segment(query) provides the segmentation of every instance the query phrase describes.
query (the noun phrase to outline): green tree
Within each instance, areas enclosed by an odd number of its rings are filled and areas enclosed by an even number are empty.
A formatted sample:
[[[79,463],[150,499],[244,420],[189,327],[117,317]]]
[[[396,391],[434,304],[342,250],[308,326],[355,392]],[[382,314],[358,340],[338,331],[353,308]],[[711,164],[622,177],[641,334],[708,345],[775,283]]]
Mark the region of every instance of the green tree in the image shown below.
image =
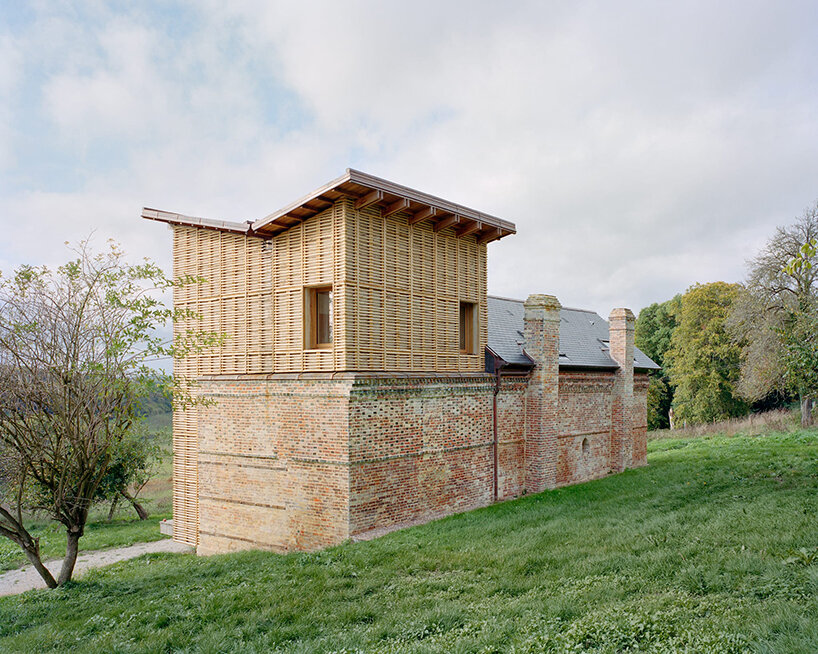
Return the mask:
[[[744,398],[755,401],[773,393],[794,393],[800,398],[802,410],[802,424],[811,425],[811,405],[818,389],[810,382],[815,367],[809,351],[818,309],[818,268],[815,264],[815,246],[811,244],[818,241],[818,201],[810,207],[791,225],[779,228],[758,255],[749,262],[745,289],[734,304],[728,324],[733,337],[742,344],[742,371],[739,389]]]
[[[741,347],[726,332],[725,323],[733,303],[741,290],[740,285],[721,282],[694,285],[682,296],[677,328],[673,331],[670,349],[666,352],[665,359],[670,380],[675,389],[672,405],[677,421],[694,424],[714,421],[745,414],[749,408],[737,391],[740,368]]]
[[[670,347],[672,335],[677,326],[677,316],[680,310],[681,294],[662,303],[654,303],[640,311],[635,327],[635,344],[653,360],[662,367],[662,371],[651,371],[648,390],[648,429],[653,430],[669,427],[669,412],[673,396],[666,369],[665,356]]]
[[[165,308],[160,297],[173,286],[198,280],[170,281],[154,263],[128,264],[114,243],[107,252],[95,255],[82,243],[75,259],[55,270],[23,266],[10,278],[0,281],[0,442],[4,463],[0,485],[0,533],[18,544],[50,588],[70,581],[90,508],[105,492],[106,484],[112,487],[134,478],[127,468],[133,460],[133,433],[140,419],[140,401],[154,392],[174,385],[178,402],[184,405],[196,401],[185,389],[150,364],[157,358],[177,355],[221,341],[216,334],[185,333],[171,346],[159,331],[169,321],[190,317],[188,313]],[[28,519],[39,512],[64,525],[67,537],[66,554],[57,580],[40,560],[39,542],[25,526]]]
[[[682,295],[678,294],[671,299],[661,303],[655,303],[641,310],[635,325],[635,337],[636,345],[655,362],[661,366],[665,367],[665,354],[670,348],[672,335],[678,325],[677,317],[681,308]]]

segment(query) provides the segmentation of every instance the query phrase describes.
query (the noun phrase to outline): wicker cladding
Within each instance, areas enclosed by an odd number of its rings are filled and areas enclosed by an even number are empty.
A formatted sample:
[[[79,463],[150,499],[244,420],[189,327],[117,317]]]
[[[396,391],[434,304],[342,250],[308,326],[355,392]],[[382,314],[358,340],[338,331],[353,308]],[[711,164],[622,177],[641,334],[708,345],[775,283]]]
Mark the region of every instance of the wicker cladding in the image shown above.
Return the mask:
[[[174,289],[175,308],[192,310],[200,317],[175,324],[175,334],[197,329],[222,333],[226,337],[222,346],[174,362],[176,375],[193,380],[204,375],[338,371],[407,371],[482,372],[483,353],[487,339],[486,246],[474,235],[458,236],[454,228],[436,230],[429,221],[409,225],[410,213],[398,212],[385,217],[378,205],[355,209],[355,200],[342,195],[333,205],[270,239],[227,231],[174,223],[174,276],[195,275],[205,280]],[[195,545],[198,538],[197,410],[174,414],[174,538]],[[305,350],[305,288],[328,285],[333,287],[333,348]],[[474,354],[459,353],[459,302],[473,302],[478,310]]]
[[[458,238],[452,228],[435,232],[431,223],[409,224],[410,214],[402,212],[383,218],[379,209],[373,206],[357,211],[350,199],[339,200],[346,216],[345,249],[347,264],[338,290],[344,301],[346,369],[353,370],[479,372],[483,370],[483,353],[487,337],[486,294],[486,245],[478,243],[474,235]],[[459,301],[473,302],[478,308],[475,354],[461,354],[459,347]]]

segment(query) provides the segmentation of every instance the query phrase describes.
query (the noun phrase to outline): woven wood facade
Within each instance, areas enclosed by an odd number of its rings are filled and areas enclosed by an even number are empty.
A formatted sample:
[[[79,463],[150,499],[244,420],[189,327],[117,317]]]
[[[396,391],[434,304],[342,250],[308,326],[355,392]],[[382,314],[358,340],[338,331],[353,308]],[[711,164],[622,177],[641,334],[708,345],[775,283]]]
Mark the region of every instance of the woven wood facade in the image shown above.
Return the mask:
[[[269,239],[196,226],[174,225],[174,277],[193,275],[205,280],[174,289],[175,308],[193,310],[200,318],[175,325],[177,335],[189,329],[219,332],[226,336],[223,346],[175,361],[174,370],[179,377],[194,379],[203,375],[345,371],[388,371],[482,372],[487,334],[486,273],[486,244],[476,235],[458,236],[454,228],[437,229],[431,222],[410,223],[411,213],[396,212],[384,217],[382,209],[374,205],[357,210],[352,198],[341,197],[327,208]],[[198,450],[197,409],[174,412],[174,539],[194,545],[198,544]],[[305,297],[308,288],[332,286],[333,298],[332,348],[306,348]],[[474,303],[476,319],[473,353],[461,354],[459,344],[459,303]]]

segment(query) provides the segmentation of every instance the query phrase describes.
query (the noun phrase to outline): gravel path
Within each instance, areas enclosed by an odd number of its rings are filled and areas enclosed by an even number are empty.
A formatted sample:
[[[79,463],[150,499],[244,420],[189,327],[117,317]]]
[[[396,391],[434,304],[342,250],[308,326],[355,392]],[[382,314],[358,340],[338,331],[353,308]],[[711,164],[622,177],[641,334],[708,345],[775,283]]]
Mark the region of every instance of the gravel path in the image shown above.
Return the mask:
[[[157,541],[137,544],[129,546],[89,552],[79,554],[74,572],[74,579],[87,570],[112,564],[117,562],[134,558],[146,553],[163,552],[185,553],[194,551],[191,547],[174,541],[170,539],[164,539]],[[29,590],[47,587],[32,565],[27,565],[21,569],[0,573],[0,596],[18,594]],[[47,567],[56,578],[59,571],[62,561],[57,559],[46,563]]]

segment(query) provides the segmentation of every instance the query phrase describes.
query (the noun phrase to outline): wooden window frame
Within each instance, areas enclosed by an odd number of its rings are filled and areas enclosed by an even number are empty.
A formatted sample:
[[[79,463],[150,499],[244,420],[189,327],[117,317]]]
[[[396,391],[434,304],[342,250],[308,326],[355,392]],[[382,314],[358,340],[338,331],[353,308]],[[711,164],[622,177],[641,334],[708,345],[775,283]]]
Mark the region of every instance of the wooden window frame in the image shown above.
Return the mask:
[[[305,340],[305,350],[325,350],[332,349],[333,345],[332,340],[327,343],[322,343],[318,342],[318,334],[319,330],[318,319],[318,303],[317,298],[319,293],[327,292],[332,294],[334,286],[325,284],[323,285],[305,287],[304,292],[304,310],[305,328],[304,332]],[[332,322],[330,324],[330,340],[333,336],[332,331],[333,327]]]
[[[458,345],[460,354],[475,354],[477,325],[476,326],[477,304],[472,302],[460,301],[459,305],[458,320]],[[462,314],[465,307],[466,313],[465,318]]]

